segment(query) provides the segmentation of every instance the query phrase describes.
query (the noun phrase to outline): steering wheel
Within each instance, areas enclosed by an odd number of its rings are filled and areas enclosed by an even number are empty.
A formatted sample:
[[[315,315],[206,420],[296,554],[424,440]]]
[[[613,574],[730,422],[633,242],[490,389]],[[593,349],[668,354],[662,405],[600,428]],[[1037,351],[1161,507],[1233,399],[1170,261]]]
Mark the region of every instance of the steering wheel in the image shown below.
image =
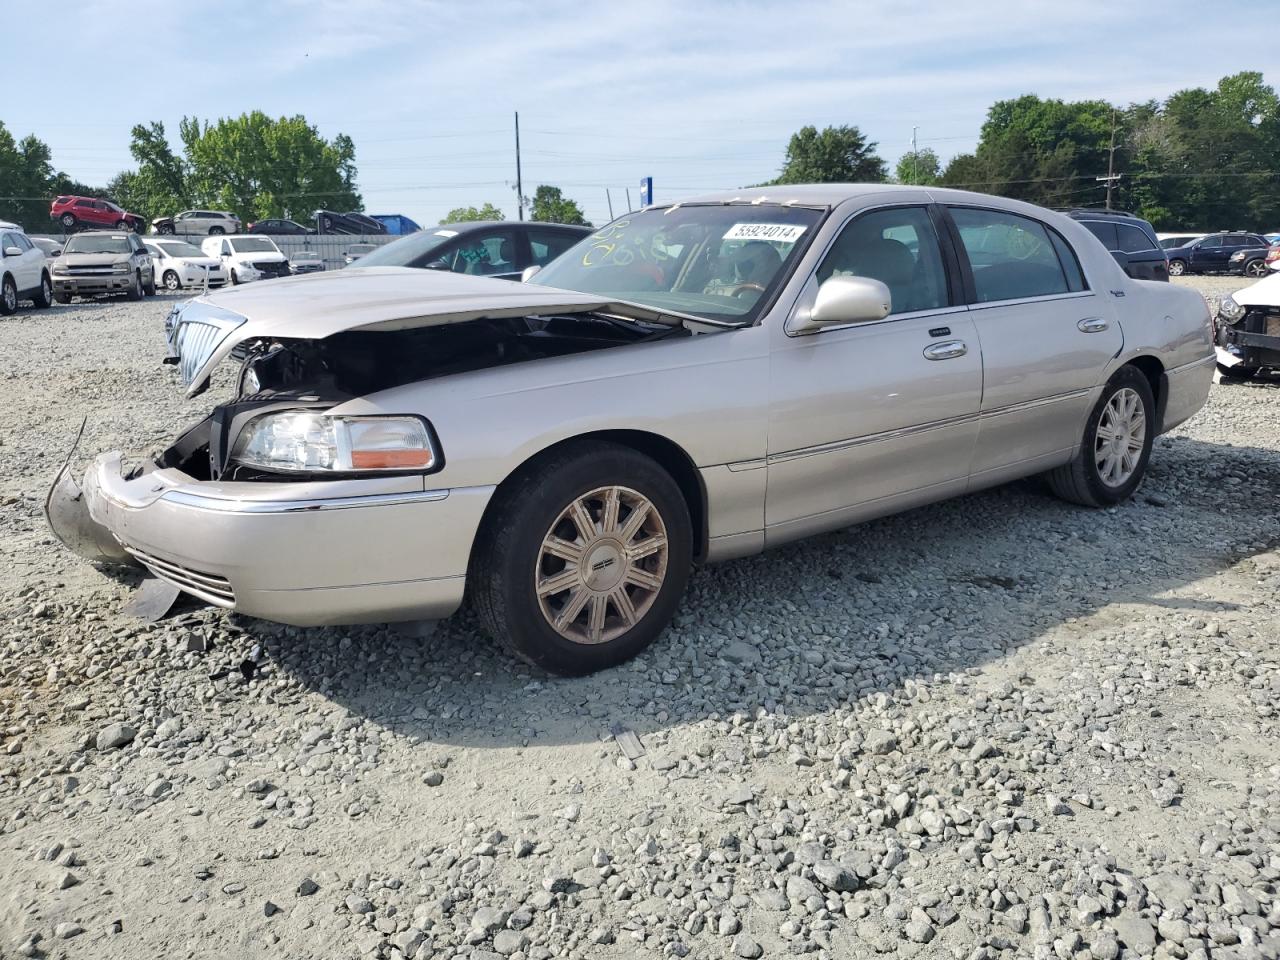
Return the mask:
[[[731,297],[739,297],[746,293],[751,291],[763,293],[765,289],[763,285],[753,282],[745,282],[732,286],[725,295]]]

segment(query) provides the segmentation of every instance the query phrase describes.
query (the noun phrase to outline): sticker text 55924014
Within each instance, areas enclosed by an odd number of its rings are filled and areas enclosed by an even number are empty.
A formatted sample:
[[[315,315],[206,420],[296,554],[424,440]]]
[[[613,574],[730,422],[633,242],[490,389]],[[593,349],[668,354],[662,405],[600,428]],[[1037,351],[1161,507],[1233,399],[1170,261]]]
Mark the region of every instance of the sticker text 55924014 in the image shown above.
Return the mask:
[[[808,229],[803,225],[768,223],[739,223],[732,226],[723,236],[722,240],[757,240],[789,243],[793,243]]]

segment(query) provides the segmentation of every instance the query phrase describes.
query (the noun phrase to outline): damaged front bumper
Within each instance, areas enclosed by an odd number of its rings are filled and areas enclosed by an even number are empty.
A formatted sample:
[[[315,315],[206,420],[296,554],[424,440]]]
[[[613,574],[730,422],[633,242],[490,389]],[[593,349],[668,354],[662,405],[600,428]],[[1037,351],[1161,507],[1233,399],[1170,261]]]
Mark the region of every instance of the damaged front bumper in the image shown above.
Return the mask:
[[[119,452],[98,456],[77,486],[64,466],[46,500],[46,515],[54,533],[71,550],[95,562],[135,563],[199,599],[255,617],[302,626],[368,623],[443,618],[461,604],[471,546],[493,487],[425,490],[422,477],[272,483],[198,481],[175,469],[161,469],[127,477]]]

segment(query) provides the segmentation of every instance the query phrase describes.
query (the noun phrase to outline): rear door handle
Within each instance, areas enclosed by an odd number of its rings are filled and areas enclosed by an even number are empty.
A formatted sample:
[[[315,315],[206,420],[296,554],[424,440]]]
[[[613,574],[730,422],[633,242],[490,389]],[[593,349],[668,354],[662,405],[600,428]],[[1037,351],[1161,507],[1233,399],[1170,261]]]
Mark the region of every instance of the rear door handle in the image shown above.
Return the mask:
[[[924,349],[923,354],[929,360],[944,360],[964,356],[967,352],[967,346],[963,341],[953,340],[932,344]]]
[[[1106,331],[1110,326],[1103,318],[1086,318],[1079,321],[1077,325],[1080,331],[1086,333],[1093,333]]]

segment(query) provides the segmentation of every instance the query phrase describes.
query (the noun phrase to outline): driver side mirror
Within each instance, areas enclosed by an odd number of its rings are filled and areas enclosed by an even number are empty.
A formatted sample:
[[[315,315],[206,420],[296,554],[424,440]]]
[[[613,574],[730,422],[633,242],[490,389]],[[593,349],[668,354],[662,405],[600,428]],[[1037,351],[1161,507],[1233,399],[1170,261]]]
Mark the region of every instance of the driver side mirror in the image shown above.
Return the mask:
[[[541,265],[530,265],[523,270],[520,278],[521,282],[527,282],[541,270]]]
[[[873,278],[856,276],[833,276],[819,286],[813,305],[805,316],[802,310],[791,329],[804,333],[813,332],[823,326],[878,321],[888,316],[892,308],[892,295],[887,285]]]

